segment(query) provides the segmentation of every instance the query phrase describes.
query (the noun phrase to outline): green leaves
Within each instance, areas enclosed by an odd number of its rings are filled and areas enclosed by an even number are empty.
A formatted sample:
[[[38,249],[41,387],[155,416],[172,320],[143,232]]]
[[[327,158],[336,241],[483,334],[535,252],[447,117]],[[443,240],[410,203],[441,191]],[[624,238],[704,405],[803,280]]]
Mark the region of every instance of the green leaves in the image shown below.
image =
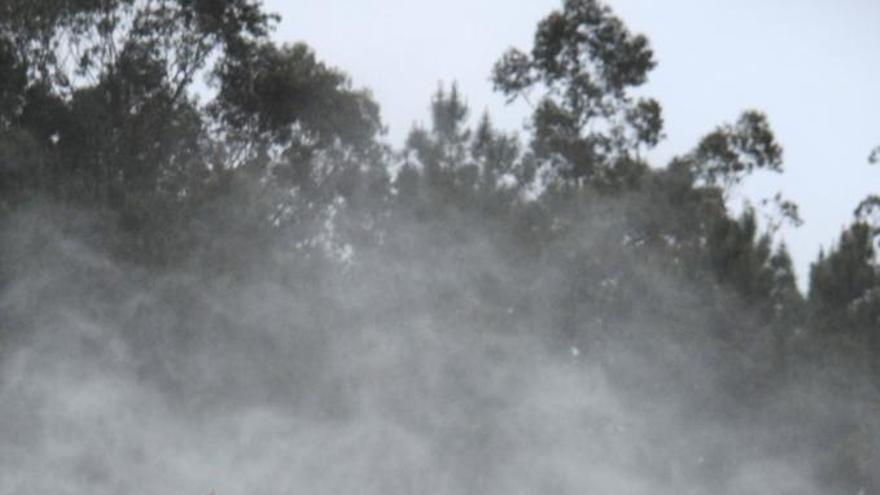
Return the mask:
[[[218,52],[265,36],[274,17],[262,12],[259,1],[247,0],[222,1],[215,0],[5,0],[0,3],[0,30],[8,41],[13,42],[20,56],[29,60],[30,76],[55,85],[57,90],[71,91],[112,75],[122,55],[136,47],[163,68],[168,84],[178,89],[175,93],[182,95],[182,89],[191,84],[196,73],[203,68],[208,58]]]
[[[381,131],[378,107],[367,92],[353,90],[346,76],[341,72],[318,62],[312,50],[304,44],[279,47],[269,43],[250,47],[245,51],[227,59],[218,66],[215,75],[220,90],[217,99],[212,106],[214,111],[230,125],[240,128],[251,127],[255,132],[272,134],[280,141],[288,140],[295,131],[306,133],[321,147],[338,140],[351,145],[366,145]]]
[[[776,141],[765,115],[757,111],[751,110],[743,113],[735,123],[722,125],[702,139],[696,149],[689,157],[697,179],[708,185],[721,185],[728,187],[738,184],[747,176],[759,169],[780,173],[782,169],[782,148]]]
[[[460,208],[467,205],[501,211],[514,199],[523,186],[531,181],[530,171],[523,163],[517,137],[495,130],[487,113],[483,115],[475,129],[469,128],[467,120],[470,111],[454,83],[448,92],[441,87],[431,100],[431,129],[416,127],[409,134],[404,151],[405,166],[398,175],[396,184],[401,201],[410,206],[419,204],[418,199],[430,203],[422,212],[444,209],[448,207]]]
[[[827,256],[823,255],[812,266],[810,277],[810,303],[824,330],[833,332],[868,333],[877,331],[877,319],[880,315],[880,305],[874,303],[872,311],[866,311],[864,307],[858,312],[862,315],[873,313],[871,318],[863,319],[853,312],[857,304],[880,287],[880,273],[877,269],[876,251],[873,241],[874,231],[867,223],[857,222],[843,232],[837,244]],[[873,351],[880,354],[880,346]]]
[[[508,103],[512,102],[522,95],[524,91],[531,87],[537,81],[533,72],[532,62],[528,55],[516,49],[509,49],[494,66],[492,74],[492,80],[496,91],[500,91],[506,95],[508,99]]]
[[[562,11],[553,12],[539,23],[530,55],[511,48],[496,64],[493,71],[493,84],[512,101],[532,89],[542,89],[543,95],[535,110],[533,121],[535,137],[534,147],[543,158],[554,161],[562,176],[570,179],[593,181],[614,176],[615,164],[638,157],[640,149],[654,147],[661,140],[663,122],[659,103],[650,99],[634,99],[629,92],[646,82],[648,73],[654,68],[653,54],[645,36],[632,34],[608,7],[595,0],[567,0]]]

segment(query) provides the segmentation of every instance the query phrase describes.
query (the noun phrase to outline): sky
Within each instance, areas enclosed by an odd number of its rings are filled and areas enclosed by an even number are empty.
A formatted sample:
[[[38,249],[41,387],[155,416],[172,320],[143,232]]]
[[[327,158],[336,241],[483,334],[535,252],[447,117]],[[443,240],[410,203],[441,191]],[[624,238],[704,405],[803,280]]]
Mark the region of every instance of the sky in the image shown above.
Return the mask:
[[[799,204],[804,226],[785,229],[781,232],[793,256],[802,286],[821,247],[830,247],[848,223],[858,202],[871,192],[880,192],[880,166],[868,166],[867,155],[880,141],[880,0],[740,0],[727,2],[699,0],[611,0],[607,2],[632,30],[649,37],[659,64],[640,93],[656,97],[663,105],[667,139],[648,156],[657,167],[694,147],[700,137],[722,123],[734,121],[743,109],[764,110],[785,152],[785,174],[753,176],[730,200],[735,209],[748,200],[754,204],[778,192]],[[493,92],[488,73],[505,49],[514,46],[528,51],[538,21],[561,4],[561,0],[298,0],[267,0],[266,9],[283,15],[274,37],[281,42],[303,41],[314,47],[320,59],[349,73],[355,86],[369,88],[381,106],[391,144],[400,145],[413,124],[427,121],[429,100],[440,84],[456,82],[470,105],[473,120],[487,109],[499,127],[521,131],[529,112],[524,104],[506,105],[502,96]]]

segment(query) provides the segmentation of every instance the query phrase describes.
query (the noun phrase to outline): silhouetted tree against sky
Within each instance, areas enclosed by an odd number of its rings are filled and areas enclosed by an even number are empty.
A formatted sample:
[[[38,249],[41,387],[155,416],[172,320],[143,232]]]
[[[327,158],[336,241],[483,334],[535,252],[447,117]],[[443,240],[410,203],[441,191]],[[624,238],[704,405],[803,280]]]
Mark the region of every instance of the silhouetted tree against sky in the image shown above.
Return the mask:
[[[522,189],[532,183],[516,136],[508,135],[495,129],[488,114],[483,114],[474,130],[468,126],[469,109],[454,83],[448,92],[441,87],[431,101],[431,127],[427,129],[416,127],[411,131],[403,151],[404,164],[398,182],[402,197],[412,197],[418,188],[426,201],[442,209],[444,204],[458,208],[489,208],[497,211],[506,209],[520,196]]]
[[[765,115],[756,111],[747,111],[740,116],[736,123],[723,125],[704,137],[689,157],[693,162],[698,180],[708,185],[716,185],[727,188],[737,185],[746,177],[757,170],[763,169],[778,173],[782,173],[782,149],[776,141]]]
[[[638,159],[640,149],[655,146],[662,135],[662,117],[659,103],[651,99],[637,98],[631,94],[632,90],[644,84],[655,63],[648,41],[644,36],[632,34],[607,6],[592,0],[566,0],[562,10],[553,12],[539,23],[530,54],[511,48],[496,65],[493,74],[494,85],[511,99],[522,97],[534,102],[533,129],[533,147],[537,155],[551,160],[561,177],[595,182],[616,181],[615,174],[624,162]],[[537,89],[539,96],[528,96],[531,89]]]
[[[819,259],[812,265],[810,275],[809,298],[816,329],[847,344],[858,359],[869,361],[876,375],[880,377],[880,263],[877,258],[878,234],[877,209],[880,202],[874,194],[860,202],[856,209],[853,223],[841,234],[837,244],[826,253],[821,253]],[[869,158],[869,162],[876,163],[876,149]]]

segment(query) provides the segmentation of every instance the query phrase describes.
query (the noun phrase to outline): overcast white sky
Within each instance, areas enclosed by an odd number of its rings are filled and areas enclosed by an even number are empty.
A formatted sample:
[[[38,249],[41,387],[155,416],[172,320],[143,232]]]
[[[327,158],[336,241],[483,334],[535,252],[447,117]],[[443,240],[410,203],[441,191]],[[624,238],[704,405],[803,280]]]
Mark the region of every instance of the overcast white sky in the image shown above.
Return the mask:
[[[659,63],[644,91],[663,103],[668,138],[651,156],[653,162],[664,165],[670,157],[687,151],[713,126],[735,119],[741,110],[754,107],[766,112],[785,150],[785,175],[755,178],[746,187],[742,196],[756,201],[779,190],[800,204],[805,226],[784,233],[803,281],[821,245],[829,246],[852,217],[856,204],[870,192],[880,193],[880,166],[870,167],[865,159],[873,146],[880,143],[880,0],[609,0],[610,4],[632,30],[648,35]],[[528,110],[520,106],[506,107],[502,97],[493,93],[488,77],[495,60],[511,45],[528,50],[537,21],[561,4],[561,0],[268,0],[265,7],[284,16],[275,37],[284,42],[304,41],[314,47],[321,59],[348,72],[357,86],[370,87],[382,108],[391,143],[400,144],[414,121],[426,121],[428,101],[440,82],[457,81],[475,116],[487,108],[501,127],[520,129]]]

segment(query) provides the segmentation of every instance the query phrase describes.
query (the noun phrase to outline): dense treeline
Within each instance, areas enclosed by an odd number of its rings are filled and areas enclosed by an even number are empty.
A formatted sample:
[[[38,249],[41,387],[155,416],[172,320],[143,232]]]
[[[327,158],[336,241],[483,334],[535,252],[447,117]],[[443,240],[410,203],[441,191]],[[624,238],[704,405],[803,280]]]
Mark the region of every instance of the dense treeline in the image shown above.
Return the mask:
[[[768,442],[786,454],[812,452],[821,486],[834,493],[876,493],[880,490],[877,411],[880,396],[880,268],[875,252],[879,225],[871,221],[876,198],[866,198],[837,244],[813,263],[806,295],[799,291],[789,254],[776,233],[781,222],[799,223],[796,205],[777,196],[767,204],[774,214],[765,222],[754,208],[733,216],[725,201],[731,191],[757,171],[783,173],[783,154],[763,113],[750,110],[708,132],[689,153],[666,164],[647,164],[643,153],[664,138],[661,103],[635,94],[656,64],[647,38],[631,32],[608,8],[593,0],[569,0],[539,23],[532,48],[504,53],[492,71],[494,86],[511,100],[527,97],[534,110],[525,141],[495,128],[486,114],[472,127],[465,99],[454,86],[439,90],[430,101],[430,126],[413,129],[401,150],[385,145],[379,107],[368,91],[356,89],[344,73],[325,64],[304,44],[278,45],[268,37],[275,19],[252,0],[3,0],[0,4],[0,203],[7,247],[22,227],[20,216],[40,203],[62,218],[80,211],[91,218],[88,228],[69,228],[93,249],[136,272],[169,273],[191,270],[208,280],[239,281],[270,278],[304,294],[327,276],[367,280],[384,264],[426,295],[428,315],[455,328],[457,319],[499,329],[511,314],[562,353],[573,349],[597,361],[638,395],[661,397],[687,387],[695,420],[721,418],[733,424],[774,424]],[[679,382],[659,385],[610,358],[619,347],[665,370]],[[28,249],[12,249],[0,258],[0,290],[7,290],[28,273]],[[779,407],[780,396],[807,385],[845,412],[831,415],[804,402]],[[0,320],[0,342],[17,340],[27,327],[8,307]],[[732,458],[720,457],[716,464],[693,467],[709,487]],[[355,325],[361,313],[334,314],[328,308],[323,325]],[[674,343],[688,356],[680,362],[661,351]],[[692,375],[699,372],[687,361],[712,369],[713,379]],[[372,318],[394,318],[372,308],[360,310]]]

